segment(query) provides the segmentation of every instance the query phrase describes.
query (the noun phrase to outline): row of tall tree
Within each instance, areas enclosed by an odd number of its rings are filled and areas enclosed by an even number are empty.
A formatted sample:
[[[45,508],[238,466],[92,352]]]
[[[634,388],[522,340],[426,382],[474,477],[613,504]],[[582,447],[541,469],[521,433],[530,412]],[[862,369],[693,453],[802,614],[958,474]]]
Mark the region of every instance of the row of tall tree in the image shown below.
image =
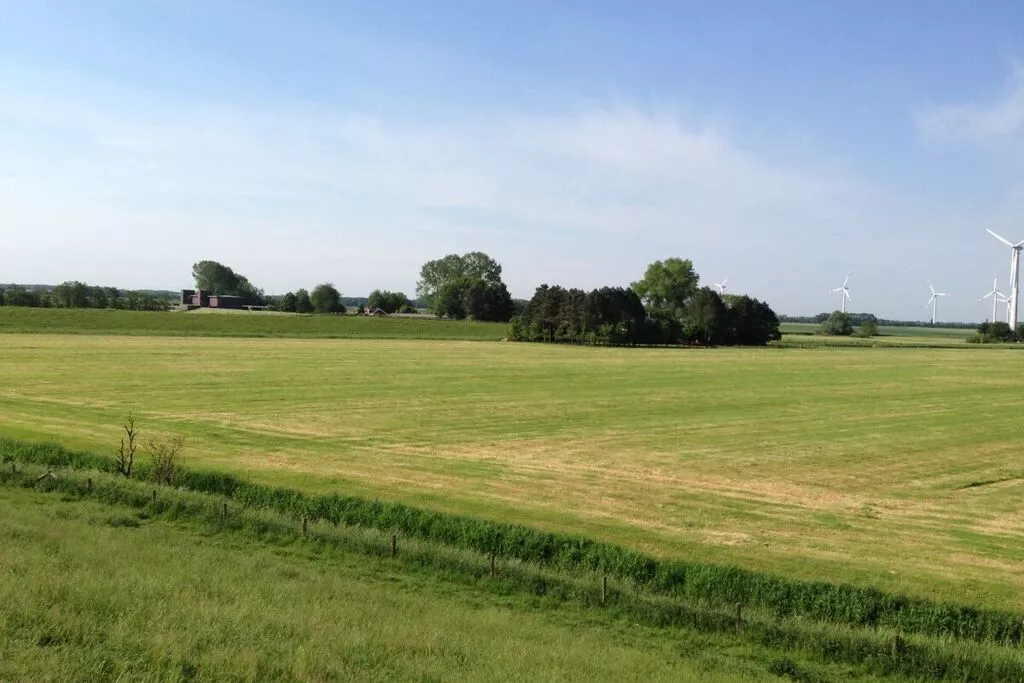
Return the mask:
[[[779,319],[767,304],[747,296],[723,296],[703,286],[690,260],[672,258],[650,264],[641,279],[627,287],[603,287],[589,292],[542,284],[529,302],[514,302],[502,278],[502,266],[482,251],[430,260],[422,266],[416,290],[419,301],[441,318],[506,322],[513,319],[511,335],[514,340],[611,345],[671,345],[683,343],[706,345],[762,345],[779,338]],[[242,275],[217,261],[203,260],[191,267],[196,287],[214,294],[245,297],[250,303],[285,312],[335,314],[347,312],[340,293],[332,283],[321,283],[311,290],[301,289],[271,298]],[[66,282],[54,289],[48,300],[52,306],[77,307],[168,308],[169,301],[129,292],[123,297],[115,288],[90,287],[80,282]],[[374,290],[366,300],[367,306],[391,313],[414,310],[405,293]],[[22,289],[3,294],[0,303],[7,299],[15,305],[37,295]]]
[[[310,292],[305,289],[300,289],[294,292],[289,292],[280,297],[274,297],[268,300],[268,308],[284,312],[334,314],[344,314],[347,310],[341,300],[341,294],[332,283],[323,283],[318,285]]]
[[[394,292],[377,289],[370,293],[365,306],[372,309],[379,309],[389,314],[396,313],[414,313],[416,310],[406,295],[401,292]]]
[[[516,341],[534,341],[564,343],[613,345],[674,345],[683,343],[705,345],[763,345],[780,338],[778,317],[767,304],[747,296],[720,295],[711,288],[699,288],[699,277],[689,260],[673,258],[650,264],[642,279],[627,288],[605,287],[590,292],[546,285],[539,287],[523,312],[512,323],[511,338]]]
[[[932,326],[929,321],[888,319],[880,318],[870,313],[859,313],[851,312],[845,313],[851,326],[862,326],[866,324],[872,324],[876,326],[897,327],[915,327]],[[813,316],[795,316],[779,315],[780,321],[784,323],[811,323],[821,325],[828,322],[837,311],[830,313],[820,313]],[[967,329],[976,328],[977,323],[961,322],[938,322],[935,327]]]
[[[172,302],[167,296],[146,291],[130,290],[120,290],[114,287],[90,286],[80,281],[68,281],[56,286],[52,290],[32,289],[17,285],[0,289],[0,306],[13,306],[51,308],[90,308],[155,311],[168,310]]]

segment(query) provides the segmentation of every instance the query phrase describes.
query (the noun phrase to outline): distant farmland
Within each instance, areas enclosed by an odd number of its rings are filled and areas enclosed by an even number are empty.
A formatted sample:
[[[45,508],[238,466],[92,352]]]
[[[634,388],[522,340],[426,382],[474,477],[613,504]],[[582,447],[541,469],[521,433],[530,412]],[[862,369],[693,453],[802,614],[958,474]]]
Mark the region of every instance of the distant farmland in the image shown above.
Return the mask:
[[[575,531],[661,556],[734,563],[809,579],[825,579],[1012,609],[1021,608],[1024,523],[1018,515],[1024,468],[1019,459],[1018,401],[1014,398],[1024,376],[1016,351],[1004,349],[614,349],[401,340],[194,339],[10,334],[5,336],[0,365],[0,434],[112,453],[123,415],[134,409],[144,431],[185,436],[188,465],[231,470],[264,482],[315,492],[339,491],[562,531]]]
[[[953,340],[963,340],[975,333],[975,329],[965,328],[953,328],[924,326],[906,327],[879,326],[878,331],[880,336],[887,337],[945,338]],[[816,334],[821,326],[815,323],[786,322],[780,324],[780,331],[785,335],[809,335]]]

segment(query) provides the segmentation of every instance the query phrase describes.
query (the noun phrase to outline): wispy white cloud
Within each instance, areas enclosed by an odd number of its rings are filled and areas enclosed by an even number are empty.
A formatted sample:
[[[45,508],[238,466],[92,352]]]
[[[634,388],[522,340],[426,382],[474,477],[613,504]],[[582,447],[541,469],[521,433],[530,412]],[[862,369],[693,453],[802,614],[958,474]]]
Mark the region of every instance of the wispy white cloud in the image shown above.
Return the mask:
[[[0,170],[10,181],[0,196],[0,207],[21,251],[87,231],[106,244],[89,255],[88,276],[94,280],[124,261],[125,252],[160,284],[180,280],[191,260],[207,257],[206,248],[234,263],[271,289],[295,286],[312,274],[327,278],[333,268],[352,278],[349,290],[413,281],[419,261],[450,249],[491,248],[505,254],[506,267],[521,292],[542,280],[574,276],[582,286],[630,278],[621,272],[604,272],[610,263],[628,261],[631,274],[664,251],[684,253],[816,232],[825,221],[835,225],[835,206],[849,201],[860,189],[847,179],[774,163],[740,148],[722,131],[687,123],[671,113],[646,111],[630,106],[595,108],[561,117],[482,115],[434,124],[392,120],[304,103],[258,107],[149,102],[128,92],[84,101],[24,95],[0,99]],[[305,266],[281,270],[277,256],[291,244],[304,251]],[[1,264],[9,271],[24,262],[8,248]],[[344,253],[364,256],[341,264],[330,260]],[[577,242],[572,250],[562,247],[568,238]]]
[[[693,258],[707,278],[725,278],[791,312],[826,308],[832,279],[860,266],[858,300],[887,297],[892,281],[866,282],[865,252],[877,261],[908,250],[907,222],[935,226],[937,221],[899,213],[883,195],[827,163],[797,164],[768,157],[740,144],[729,130],[667,112],[623,104],[587,108],[556,116],[480,113],[429,124],[298,102],[259,106],[155,101],[137,93],[100,91],[71,101],[28,92],[0,96],[0,225],[5,247],[0,253],[1,279],[53,281],[70,278],[128,286],[184,286],[193,260],[212,258],[227,262],[270,291],[281,291],[330,279],[349,295],[380,287],[411,291],[421,262],[452,251],[484,250],[500,258],[513,293],[526,296],[542,281],[585,287],[629,283],[651,260],[676,255]],[[865,234],[871,235],[870,251],[855,246]],[[905,273],[922,281],[933,274]]]
[[[1024,64],[1015,64],[1003,92],[996,98],[989,102],[945,104],[928,108],[919,113],[917,122],[920,133],[928,140],[965,140],[983,143],[998,143],[1024,135]]]

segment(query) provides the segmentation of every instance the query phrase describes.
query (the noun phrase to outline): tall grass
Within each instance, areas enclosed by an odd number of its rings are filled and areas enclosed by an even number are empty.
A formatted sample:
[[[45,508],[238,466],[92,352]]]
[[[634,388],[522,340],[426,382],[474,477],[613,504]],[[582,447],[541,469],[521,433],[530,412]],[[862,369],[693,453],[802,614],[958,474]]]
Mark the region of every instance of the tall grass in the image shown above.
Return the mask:
[[[229,525],[217,525],[215,498],[208,499],[209,521],[172,512],[177,496],[202,506],[198,495],[164,490],[154,504],[142,483],[114,480],[116,485],[140,488],[139,507],[114,506],[99,500],[108,478],[89,471],[95,486],[92,496],[63,492],[48,479],[35,484],[36,469],[21,482],[27,489],[0,486],[0,680],[5,681],[302,681],[655,680],[733,682],[772,679],[764,662],[726,657],[729,640],[633,627],[630,639],[578,609],[538,609],[541,603],[557,608],[559,603],[499,588],[499,582],[479,582],[457,571],[420,568],[410,560],[415,548],[405,542],[400,558],[380,558],[360,551],[382,543],[364,530],[315,529],[304,539],[267,513],[232,512]],[[682,659],[678,650],[692,639],[721,640],[723,647],[706,647]],[[814,668],[794,655],[800,672]]]
[[[203,470],[185,470],[176,483],[185,489],[228,497],[236,504],[251,510],[269,510],[296,520],[303,519],[398,533],[406,537],[562,571],[602,573],[660,595],[695,602],[725,605],[738,603],[773,614],[777,618],[797,617],[846,626],[896,629],[904,632],[1005,645],[1020,645],[1024,634],[1024,615],[945,602],[939,603],[858,586],[820,581],[811,582],[730,566],[657,559],[632,550],[580,536],[542,531],[521,525],[501,523],[467,516],[437,512],[394,503],[337,494],[315,495],[245,481],[233,475]],[[0,460],[46,466],[114,472],[114,459],[97,454],[70,451],[58,445],[28,443],[0,437]],[[140,465],[135,476],[145,479],[149,473]]]

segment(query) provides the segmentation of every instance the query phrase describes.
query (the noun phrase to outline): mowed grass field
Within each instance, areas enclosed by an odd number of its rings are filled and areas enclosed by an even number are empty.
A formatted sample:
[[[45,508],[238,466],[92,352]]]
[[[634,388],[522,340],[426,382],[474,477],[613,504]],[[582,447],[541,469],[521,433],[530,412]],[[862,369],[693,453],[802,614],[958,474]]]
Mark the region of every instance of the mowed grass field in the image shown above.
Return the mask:
[[[347,492],[593,536],[660,555],[738,564],[808,578],[850,582],[931,597],[1019,610],[1024,586],[1021,501],[1024,465],[1020,457],[1017,390],[1024,376],[1017,352],[1006,349],[614,349],[404,340],[197,339],[10,334],[0,350],[0,434],[113,453],[124,414],[134,409],[144,436],[183,435],[188,465],[237,471],[257,480],[309,490]]]

